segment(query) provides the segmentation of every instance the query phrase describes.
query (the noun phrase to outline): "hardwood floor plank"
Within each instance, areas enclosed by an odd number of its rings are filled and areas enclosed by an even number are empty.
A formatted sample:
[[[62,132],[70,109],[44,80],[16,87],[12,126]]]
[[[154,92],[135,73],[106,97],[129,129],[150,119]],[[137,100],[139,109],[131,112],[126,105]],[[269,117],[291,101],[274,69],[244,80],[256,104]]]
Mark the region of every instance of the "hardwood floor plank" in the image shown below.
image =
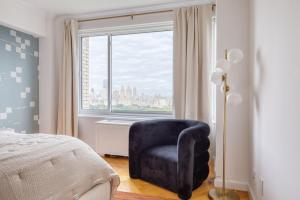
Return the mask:
[[[177,194],[169,191],[157,186],[141,180],[137,179],[132,179],[129,177],[128,166],[128,159],[121,157],[103,157],[114,169],[119,175],[121,180],[120,186],[118,187],[118,191],[130,192],[138,194],[142,194],[151,196],[155,196],[173,199],[178,199]],[[200,187],[193,191],[193,194],[191,200],[209,200],[207,194],[210,188],[214,187],[208,180],[213,177],[213,170],[210,170],[209,178],[203,183]],[[249,200],[248,193],[246,192],[238,191],[239,194],[242,200]],[[210,168],[213,169],[213,167],[211,164]]]

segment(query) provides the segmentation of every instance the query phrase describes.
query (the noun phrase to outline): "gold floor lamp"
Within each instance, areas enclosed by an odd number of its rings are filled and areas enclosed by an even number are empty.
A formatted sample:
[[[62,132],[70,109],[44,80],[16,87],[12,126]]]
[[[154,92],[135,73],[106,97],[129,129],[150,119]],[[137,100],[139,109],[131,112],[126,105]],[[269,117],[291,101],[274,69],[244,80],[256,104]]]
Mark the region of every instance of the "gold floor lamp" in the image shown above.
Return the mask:
[[[221,90],[224,96],[224,100],[223,125],[223,157],[222,184],[222,188],[213,188],[210,190],[208,195],[210,199],[215,200],[239,200],[240,198],[238,194],[235,191],[226,189],[225,179],[226,171],[226,152],[227,122],[227,106],[230,105],[236,106],[242,102],[242,98],[240,94],[236,93],[230,93],[230,87],[228,83],[228,73],[232,65],[240,62],[243,58],[243,52],[239,49],[232,49],[230,50],[225,50],[225,58],[217,62],[216,68],[215,72],[211,75],[211,81],[218,86],[221,87]]]

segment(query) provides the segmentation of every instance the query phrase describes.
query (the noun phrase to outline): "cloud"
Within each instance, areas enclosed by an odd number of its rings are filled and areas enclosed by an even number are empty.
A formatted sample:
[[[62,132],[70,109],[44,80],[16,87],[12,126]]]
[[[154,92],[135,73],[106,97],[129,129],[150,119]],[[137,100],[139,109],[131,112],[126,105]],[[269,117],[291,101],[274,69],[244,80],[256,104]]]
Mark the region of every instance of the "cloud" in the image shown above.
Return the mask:
[[[172,74],[173,46],[173,36],[171,31],[166,31],[164,32],[159,32],[123,35],[112,36],[112,77],[113,75],[112,84],[113,89],[119,89],[122,85],[127,86],[136,87],[139,92],[151,95],[157,94],[166,95],[172,95]],[[91,85],[95,86],[102,83],[106,78],[107,70],[107,36],[99,36],[97,37],[93,37],[90,41],[90,65]]]

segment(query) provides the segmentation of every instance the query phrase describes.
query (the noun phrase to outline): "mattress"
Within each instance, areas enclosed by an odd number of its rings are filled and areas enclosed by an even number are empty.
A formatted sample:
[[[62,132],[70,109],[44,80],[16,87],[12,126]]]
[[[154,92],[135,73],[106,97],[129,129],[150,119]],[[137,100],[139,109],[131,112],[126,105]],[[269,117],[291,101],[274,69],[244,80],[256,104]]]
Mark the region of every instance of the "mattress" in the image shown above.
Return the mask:
[[[103,199],[110,199],[120,182],[119,177],[109,165],[87,145],[83,142],[75,138],[60,135],[38,134],[22,134],[5,132],[0,134],[0,199],[11,200],[50,200],[87,199],[91,195],[101,193],[104,195]]]

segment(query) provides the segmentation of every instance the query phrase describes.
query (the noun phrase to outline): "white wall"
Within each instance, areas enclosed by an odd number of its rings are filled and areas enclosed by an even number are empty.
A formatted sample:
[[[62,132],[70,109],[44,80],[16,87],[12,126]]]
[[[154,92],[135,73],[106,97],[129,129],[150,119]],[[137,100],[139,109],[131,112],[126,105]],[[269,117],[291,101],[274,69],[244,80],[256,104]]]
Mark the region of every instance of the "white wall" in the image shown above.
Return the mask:
[[[30,4],[22,0],[1,0],[0,5],[0,24],[2,24],[33,35],[38,36],[46,36],[46,22],[45,24],[47,14],[45,11],[33,6]]]
[[[296,0],[283,1],[277,0],[251,0],[251,20],[252,24],[251,51],[251,68],[250,72],[251,80],[251,129],[250,138],[251,142],[250,151],[251,164],[250,175],[257,174],[251,180],[251,187],[257,199],[270,200],[285,200],[300,199],[299,187],[300,173],[300,147],[299,143],[300,139],[300,125],[299,121],[300,105],[300,62],[299,58],[300,46],[300,28],[299,24],[300,14],[299,10],[300,6],[300,1]],[[263,195],[261,195],[261,178],[263,181]]]
[[[55,31],[57,30],[54,25],[54,17],[48,17],[45,22],[47,25],[46,29],[47,35],[39,39],[39,47],[40,49],[39,60],[39,114],[40,132],[47,133],[56,133],[57,110],[58,94],[57,88],[58,84],[58,80],[56,67],[55,56],[56,49],[55,48]]]
[[[233,66],[229,75],[230,77],[231,90],[241,93],[243,97],[243,103],[236,107],[228,107],[228,121],[227,154],[226,178],[227,186],[231,188],[246,190],[248,189],[248,162],[248,137],[249,127],[248,106],[249,102],[248,99],[249,85],[248,81],[249,55],[248,57],[249,49],[249,11],[248,0],[217,0],[217,59],[224,58],[224,49],[239,48],[245,53],[244,60],[239,64]],[[221,186],[222,166],[222,127],[223,105],[221,93],[218,91],[217,106],[217,135],[216,142],[217,146],[216,153],[216,166],[215,166],[217,178],[215,182],[216,186]]]
[[[88,144],[95,150],[96,150],[96,122],[101,120],[104,118],[98,117],[79,117],[79,138],[84,141]]]

